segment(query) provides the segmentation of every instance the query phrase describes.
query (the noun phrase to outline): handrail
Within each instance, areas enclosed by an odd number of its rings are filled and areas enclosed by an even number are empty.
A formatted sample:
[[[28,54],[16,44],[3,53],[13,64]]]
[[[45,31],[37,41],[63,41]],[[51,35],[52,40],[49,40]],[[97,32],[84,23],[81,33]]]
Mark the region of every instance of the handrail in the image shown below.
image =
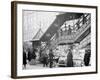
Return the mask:
[[[73,27],[74,29],[69,32],[71,32],[71,34],[66,34],[66,33],[68,33],[69,30],[65,31],[61,30],[60,33],[61,36],[65,34],[67,35],[70,35],[78,31],[77,30],[79,30],[82,26],[83,25],[89,21],[90,21],[90,14],[87,14],[84,18],[82,14],[82,17],[77,21],[76,24],[73,25]],[[89,16],[89,19],[86,18]],[[75,26],[76,26],[76,29]],[[72,32],[72,31],[74,31]],[[81,20],[82,19],[82,20]],[[81,21],[80,20],[81,20]],[[69,27],[70,28],[70,27]],[[77,28],[78,28],[78,29]]]

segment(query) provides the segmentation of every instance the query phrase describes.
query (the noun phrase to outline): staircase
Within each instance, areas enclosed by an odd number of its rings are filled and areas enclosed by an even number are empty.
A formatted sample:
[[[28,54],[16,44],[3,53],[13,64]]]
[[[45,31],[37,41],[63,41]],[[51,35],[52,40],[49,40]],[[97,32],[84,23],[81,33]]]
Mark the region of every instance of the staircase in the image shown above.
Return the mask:
[[[73,27],[75,27],[75,26],[80,26],[80,28],[75,31],[73,31],[70,35],[69,34],[67,35],[66,32],[63,32],[64,34],[59,36],[56,36],[56,39],[51,41],[51,46],[49,46],[54,49],[56,46],[60,44],[69,44],[69,43],[75,43],[75,42],[79,42],[82,41],[83,38],[86,37],[90,32],[91,31],[91,24],[90,23],[91,23],[91,15],[90,14],[85,15],[84,18],[87,20],[83,21],[84,20],[83,18],[83,16],[77,22]],[[65,34],[66,34],[66,35]]]

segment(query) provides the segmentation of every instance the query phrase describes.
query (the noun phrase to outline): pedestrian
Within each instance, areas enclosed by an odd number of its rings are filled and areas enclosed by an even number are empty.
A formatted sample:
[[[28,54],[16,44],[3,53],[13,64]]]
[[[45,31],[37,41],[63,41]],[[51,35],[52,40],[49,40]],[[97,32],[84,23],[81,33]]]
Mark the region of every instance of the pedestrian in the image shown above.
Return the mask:
[[[53,61],[54,55],[52,49],[51,49],[49,53],[49,60],[50,66],[48,67],[52,68],[53,66]]]
[[[43,60],[43,67],[47,67],[48,65],[48,54],[44,52],[42,55],[43,57],[42,56]]]
[[[70,24],[68,27],[69,28],[68,31],[68,35],[71,35],[72,31]]]
[[[73,67],[73,57],[71,49],[68,50],[67,59],[67,67]]]
[[[55,67],[57,67],[58,66],[59,56],[55,56]]]
[[[26,56],[26,52],[24,50],[23,52],[23,63],[25,70],[26,68],[27,60]]]
[[[36,51],[35,48],[31,54],[31,65],[35,65],[36,63],[36,56],[37,58],[36,53]]]
[[[91,50],[85,50],[84,60],[84,64],[85,66],[89,66],[91,53]]]
[[[28,60],[30,63],[31,59],[31,52],[32,51],[28,50]]]
[[[34,48],[32,55],[32,59],[34,59],[35,61],[36,57],[36,50]]]
[[[83,23],[84,25],[87,21],[87,19],[84,13],[83,18]]]

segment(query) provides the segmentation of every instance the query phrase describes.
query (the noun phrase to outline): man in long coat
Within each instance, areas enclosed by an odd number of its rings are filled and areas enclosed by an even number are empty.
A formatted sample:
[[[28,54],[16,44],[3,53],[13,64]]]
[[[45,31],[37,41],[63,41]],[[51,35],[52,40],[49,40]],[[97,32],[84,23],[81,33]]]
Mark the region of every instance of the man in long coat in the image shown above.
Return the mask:
[[[27,60],[26,56],[26,52],[24,50],[23,52],[23,62],[24,68],[26,68]]]
[[[89,66],[91,54],[91,50],[85,50],[84,60],[84,64],[85,66]]]
[[[52,50],[50,50],[49,54],[49,58],[50,66],[48,67],[52,68],[53,66],[53,61],[54,55]]]
[[[67,57],[67,67],[73,67],[73,58],[72,51],[69,49]]]

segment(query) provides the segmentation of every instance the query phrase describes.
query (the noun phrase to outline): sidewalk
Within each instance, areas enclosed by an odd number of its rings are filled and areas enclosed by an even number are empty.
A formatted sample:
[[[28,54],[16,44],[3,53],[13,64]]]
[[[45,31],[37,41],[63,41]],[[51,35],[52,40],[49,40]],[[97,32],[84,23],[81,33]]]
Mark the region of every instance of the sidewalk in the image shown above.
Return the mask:
[[[39,64],[31,65],[27,64],[26,67],[26,69],[45,69],[50,67],[43,67],[43,64]]]

